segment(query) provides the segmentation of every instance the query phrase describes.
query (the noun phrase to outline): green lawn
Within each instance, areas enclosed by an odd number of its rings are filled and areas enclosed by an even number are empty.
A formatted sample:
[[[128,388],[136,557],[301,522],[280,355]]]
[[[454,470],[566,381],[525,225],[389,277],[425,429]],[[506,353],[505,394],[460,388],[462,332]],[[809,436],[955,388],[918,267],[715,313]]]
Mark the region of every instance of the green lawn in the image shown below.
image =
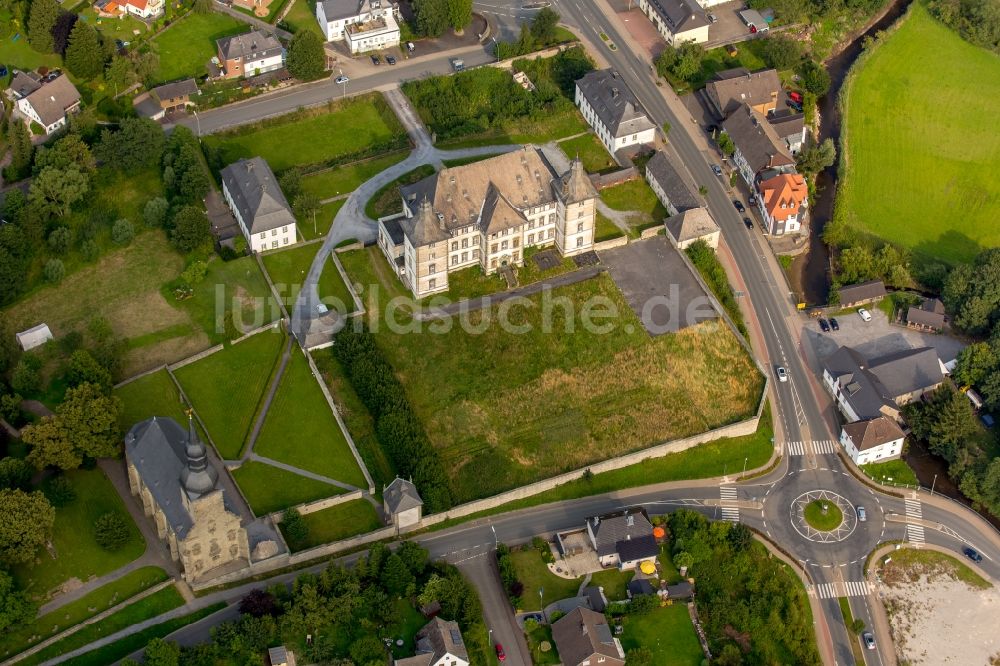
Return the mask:
[[[108,636],[139,622],[158,616],[184,604],[184,599],[173,584],[149,596],[129,605],[95,624],[89,625],[18,663],[29,665],[38,664],[86,645],[105,636]]]
[[[830,531],[837,527],[841,524],[843,517],[842,511],[833,502],[823,502],[819,500],[815,500],[806,505],[804,512],[804,517],[807,523],[815,529],[822,531]]]
[[[199,77],[206,74],[208,61],[217,53],[216,40],[225,37],[247,31],[249,27],[244,23],[227,15],[217,12],[200,13],[192,11],[154,38],[151,43],[155,52],[159,55],[160,65],[154,76],[155,82],[160,83],[191,77]]]
[[[474,265],[448,274],[449,290],[437,296],[455,300],[474,298],[507,290],[507,282],[497,273],[486,275],[478,265]],[[524,286],[577,269],[576,265],[571,258],[561,256],[558,265],[542,271],[532,257],[542,250],[538,248],[529,248],[524,251],[524,265],[515,268],[518,286]]]
[[[297,214],[296,215],[298,233],[305,239],[310,240],[317,239],[326,237],[331,227],[336,215],[345,203],[345,199],[340,199],[326,204],[322,204],[317,212],[314,220],[312,216],[307,217]]]
[[[595,242],[613,239],[624,235],[624,232],[608,218],[599,212],[596,212]]]
[[[513,551],[511,554],[517,573],[518,580],[525,586],[521,597],[521,611],[536,611],[541,609],[539,591],[542,590],[541,603],[547,605],[559,600],[576,596],[582,579],[567,579],[557,576],[549,571],[539,552],[532,548],[526,547],[522,550]]]
[[[590,586],[599,587],[603,587],[605,595],[609,601],[619,601],[627,599],[627,585],[634,575],[634,572],[624,572],[620,571],[616,568],[612,568],[592,574]]]
[[[305,515],[303,519],[309,530],[308,538],[302,543],[297,545],[292,551],[303,550],[324,544],[338,541],[354,535],[366,533],[384,527],[371,503],[363,499],[357,499]]]
[[[401,659],[408,656],[413,656],[415,649],[414,639],[417,632],[427,623],[427,619],[406,599],[397,599],[395,604],[399,619],[396,624],[388,628],[387,634],[396,639],[401,639],[405,642],[402,646],[392,645],[392,652],[394,659]]]
[[[34,596],[44,599],[59,586],[73,579],[83,582],[114,570],[141,556],[146,544],[113,486],[100,469],[90,470],[76,470],[65,473],[76,493],[76,499],[65,506],[57,508],[52,537],[53,558],[47,550],[41,548],[33,562],[14,567],[13,572],[20,585]],[[94,523],[102,514],[115,511],[124,517],[129,528],[130,540],[119,550],[112,552],[102,549],[94,538]]]
[[[435,173],[435,168],[430,165],[421,165],[410,171],[378,190],[366,204],[365,213],[370,218],[375,219],[392,214],[400,213],[402,209],[402,201],[399,189],[400,185],[409,185],[417,182]]]
[[[208,269],[205,279],[195,287],[193,296],[179,304],[202,329],[214,344],[225,341],[225,314],[233,311],[235,324],[244,333],[281,318],[280,309],[275,302],[254,257],[248,256],[226,262],[214,254],[208,259]]]
[[[255,515],[259,516],[303,503],[325,498],[345,492],[342,488],[311,479],[256,461],[249,461],[232,472],[233,476],[249,503]]]
[[[34,50],[28,43],[25,26],[14,24],[14,19],[10,10],[5,7],[0,13],[0,61],[7,66],[9,71],[15,68],[26,70],[33,70],[40,66],[46,66],[50,68],[61,66],[61,58],[55,54],[43,54]]]
[[[640,647],[647,647],[653,654],[653,662],[659,666],[698,666],[703,663],[704,655],[686,606],[682,603],[676,603],[665,607],[657,608],[646,614],[627,616],[624,620],[624,631],[621,637],[622,646],[626,651]]]
[[[30,624],[15,631],[8,631],[0,642],[0,654],[6,657],[17,653],[77,624],[126,600],[144,590],[167,579],[166,572],[160,568],[151,566],[141,568],[131,572],[116,581],[109,583],[62,607],[35,620]]]
[[[408,151],[398,151],[384,155],[341,166],[304,177],[301,182],[303,192],[313,194],[322,200],[343,194],[347,194],[353,191],[363,183],[382,171],[408,157]],[[304,0],[295,0],[299,2]]]
[[[499,127],[488,132],[440,142],[436,144],[443,148],[454,148],[527,143],[540,144],[561,139],[588,131],[589,127],[575,108],[564,111],[551,112],[544,120],[531,120],[524,118],[505,122]]]
[[[616,170],[620,167],[611,156],[596,135],[589,133],[573,139],[562,141],[558,145],[571,160],[579,156],[587,173],[596,173]]]
[[[308,273],[320,244],[309,244],[262,255],[264,264],[278,292],[284,299],[287,308],[293,306],[298,296],[303,280]],[[355,308],[351,295],[332,260],[328,259],[320,276],[318,288],[320,298],[329,308],[341,313],[352,312]]]
[[[146,24],[129,14],[120,18],[100,18],[92,5],[86,5],[77,12],[80,17],[98,29],[101,35],[111,40],[119,39],[132,42],[138,41],[146,31]],[[139,36],[132,33],[136,28],[141,32]]]
[[[239,457],[246,439],[250,432],[260,404],[267,389],[269,380],[284,347],[285,336],[277,331],[264,331],[196,362],[177,369],[175,375],[207,428],[223,459],[235,459]],[[240,390],[233,390],[238,385]]]
[[[918,480],[914,471],[905,461],[900,459],[879,463],[873,463],[860,466],[864,472],[873,479],[879,482],[912,485],[918,485]]]
[[[620,211],[636,211],[642,215],[633,216],[633,222],[638,228],[651,223],[660,224],[667,215],[667,212],[647,183],[641,177],[637,179],[600,190],[601,199],[611,208]]]
[[[229,164],[241,158],[256,156],[264,158],[276,173],[293,166],[317,164],[342,156],[368,150],[374,145],[387,144],[402,137],[405,133],[401,125],[378,92],[356,98],[332,102],[326,107],[293,113],[251,126],[205,137],[203,141],[211,147],[218,150],[222,164]]]
[[[185,406],[173,381],[165,369],[145,376],[116,389],[114,393],[121,400],[122,409],[118,418],[123,432],[137,423],[153,416],[169,416],[183,424],[187,419],[185,412]]]
[[[367,483],[312,373],[302,352],[295,348],[255,447],[257,453],[357,487],[366,487]]]
[[[284,23],[287,24],[289,30],[294,33],[304,29],[314,32],[325,40],[323,33],[318,24],[315,13],[315,2],[312,0],[289,0],[294,3],[284,18]]]
[[[921,2],[915,2],[903,24],[880,44],[855,74],[847,88],[843,136],[847,143],[846,168],[838,188],[837,209],[850,226],[914,250],[922,258],[954,263],[970,261],[981,248],[1000,245],[1000,178],[1000,133],[996,132],[995,109],[1000,102],[1000,60],[996,55],[967,43],[956,33],[934,20]]]
[[[526,635],[533,666],[541,666],[556,665],[561,664],[555,644],[552,638],[551,626],[541,625]],[[548,651],[543,651],[541,647],[543,643],[548,643],[549,647]]]

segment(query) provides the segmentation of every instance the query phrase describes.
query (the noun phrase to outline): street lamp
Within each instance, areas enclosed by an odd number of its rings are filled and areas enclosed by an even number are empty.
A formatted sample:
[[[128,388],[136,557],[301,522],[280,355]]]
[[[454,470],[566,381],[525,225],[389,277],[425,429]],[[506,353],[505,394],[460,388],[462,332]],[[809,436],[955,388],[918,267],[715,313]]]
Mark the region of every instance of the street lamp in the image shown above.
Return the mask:
[[[745,459],[744,465],[743,472],[741,475],[745,474],[748,461],[748,455]]]
[[[495,528],[495,526],[491,524],[491,529],[493,533],[495,542],[495,549],[497,549],[498,545],[498,539],[497,534]]]
[[[934,494],[934,490],[936,483],[937,474],[935,474],[932,483],[931,493],[932,495]]]
[[[539,589],[540,605],[540,611],[544,612],[544,606],[543,599],[544,587],[540,587]]]
[[[499,46],[495,36],[491,38],[494,43],[496,56],[498,65],[500,62],[500,57]]]
[[[339,68],[339,69],[343,91],[343,97],[346,98],[346,90],[347,80],[343,78],[343,72],[342,68]]]

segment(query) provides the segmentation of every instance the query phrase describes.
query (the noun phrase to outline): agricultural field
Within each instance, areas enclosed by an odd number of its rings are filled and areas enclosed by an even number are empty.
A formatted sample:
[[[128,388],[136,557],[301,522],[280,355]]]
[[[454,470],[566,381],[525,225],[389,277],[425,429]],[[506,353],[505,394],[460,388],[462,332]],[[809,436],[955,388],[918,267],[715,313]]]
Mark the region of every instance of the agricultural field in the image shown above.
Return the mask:
[[[564,309],[542,304],[543,294],[531,298],[538,308],[515,308],[510,314],[512,324],[526,324],[529,331],[518,335],[489,324],[473,335],[456,326],[445,332],[393,332],[379,325],[377,341],[406,387],[408,398],[451,474],[458,502],[486,496],[663,441],[700,432],[751,416],[758,403],[763,381],[733,335],[715,322],[652,338],[648,336],[609,276],[599,277],[555,290],[545,298],[567,297],[578,310],[567,318]],[[371,285],[377,279],[384,294],[393,295],[392,275],[378,251],[357,251],[341,255],[353,281]],[[586,331],[579,319],[579,305],[594,297],[608,299],[617,312],[611,332]],[[483,311],[468,316],[473,327],[483,321]]]
[[[208,61],[217,53],[215,40],[248,31],[247,25],[225,14],[213,11],[206,13],[191,12],[155,37],[151,42],[154,51],[159,55],[160,66],[154,77],[156,84],[191,77],[198,77],[206,74]]]
[[[900,27],[883,39],[860,64],[845,87],[846,110],[843,135],[847,152],[842,156],[844,176],[838,188],[837,212],[849,226],[912,249],[917,256],[952,263],[970,261],[980,249],[1000,244],[1000,227],[995,223],[1000,211],[1000,133],[996,132],[995,109],[1000,102],[1000,58],[966,42],[957,34],[932,18],[923,3],[915,2]]]

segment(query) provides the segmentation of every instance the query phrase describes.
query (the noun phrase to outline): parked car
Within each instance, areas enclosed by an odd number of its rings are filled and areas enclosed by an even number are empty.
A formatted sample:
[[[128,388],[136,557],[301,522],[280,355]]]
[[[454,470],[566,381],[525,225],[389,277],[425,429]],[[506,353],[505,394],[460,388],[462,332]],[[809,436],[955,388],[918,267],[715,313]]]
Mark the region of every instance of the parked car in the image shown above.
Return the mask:
[[[0,65],[0,77],[3,77],[8,75],[8,68],[4,65]]]
[[[857,312],[863,321],[868,322],[872,321],[872,315],[868,310],[864,308],[860,308]]]
[[[776,373],[778,378],[780,382],[788,382],[788,377],[787,372],[785,368],[781,366],[777,366]]]
[[[387,63],[391,66],[396,64],[396,59],[393,55],[388,55],[386,58]]]
[[[745,212],[745,208],[743,204],[738,200],[733,200],[733,204],[736,210],[741,214]]]
[[[498,661],[503,662],[506,660],[505,652],[501,644],[497,643],[495,647]]]
[[[791,100],[799,104],[803,104],[803,98],[801,94],[792,90],[788,95]]]
[[[718,17],[716,15],[712,14],[708,14],[707,17],[710,23],[714,24],[718,21]]]
[[[818,322],[822,332],[830,332],[830,326],[825,318],[819,318]]]
[[[373,54],[370,56],[372,64],[377,66],[381,64],[381,60],[378,54]]]
[[[335,83],[340,84],[345,84],[349,82],[350,80],[348,76],[344,75],[336,76]]]
[[[748,230],[752,230],[754,227],[752,220],[748,217],[743,217],[743,221]]]
[[[982,555],[974,549],[970,547],[963,547],[963,554],[967,557],[974,562],[978,563],[982,561]]]
[[[866,648],[869,650],[874,650],[876,647],[875,639],[872,633],[867,631],[862,634],[862,639]]]
[[[459,72],[464,71],[464,60],[458,59],[453,59],[452,63],[454,71]]]
[[[839,331],[839,324],[836,318],[831,317],[829,321],[831,327],[833,331]]]
[[[753,206],[757,205],[757,201],[755,196],[752,193],[748,198],[748,204],[752,206]]]
[[[720,177],[724,174],[720,166],[716,164],[712,164],[712,169],[715,174],[716,175]]]
[[[859,505],[857,508],[857,513],[859,522],[866,522],[867,519],[865,507]]]
[[[415,49],[415,45],[411,42],[407,42],[406,45],[407,50],[412,53]]]
[[[788,104],[789,107],[798,112],[802,112],[803,111],[803,107],[801,103],[796,102],[792,101],[789,101]]]

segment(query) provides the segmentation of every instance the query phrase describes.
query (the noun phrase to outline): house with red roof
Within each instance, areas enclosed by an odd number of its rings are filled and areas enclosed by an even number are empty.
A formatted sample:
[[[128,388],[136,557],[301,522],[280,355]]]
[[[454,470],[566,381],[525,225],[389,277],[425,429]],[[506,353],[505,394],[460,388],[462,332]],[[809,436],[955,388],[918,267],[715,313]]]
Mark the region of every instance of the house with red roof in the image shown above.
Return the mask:
[[[808,200],[808,188],[803,176],[797,173],[780,173],[760,182],[758,186],[759,193],[758,204],[765,223],[766,231],[773,235],[780,235],[799,231],[806,215]]]

